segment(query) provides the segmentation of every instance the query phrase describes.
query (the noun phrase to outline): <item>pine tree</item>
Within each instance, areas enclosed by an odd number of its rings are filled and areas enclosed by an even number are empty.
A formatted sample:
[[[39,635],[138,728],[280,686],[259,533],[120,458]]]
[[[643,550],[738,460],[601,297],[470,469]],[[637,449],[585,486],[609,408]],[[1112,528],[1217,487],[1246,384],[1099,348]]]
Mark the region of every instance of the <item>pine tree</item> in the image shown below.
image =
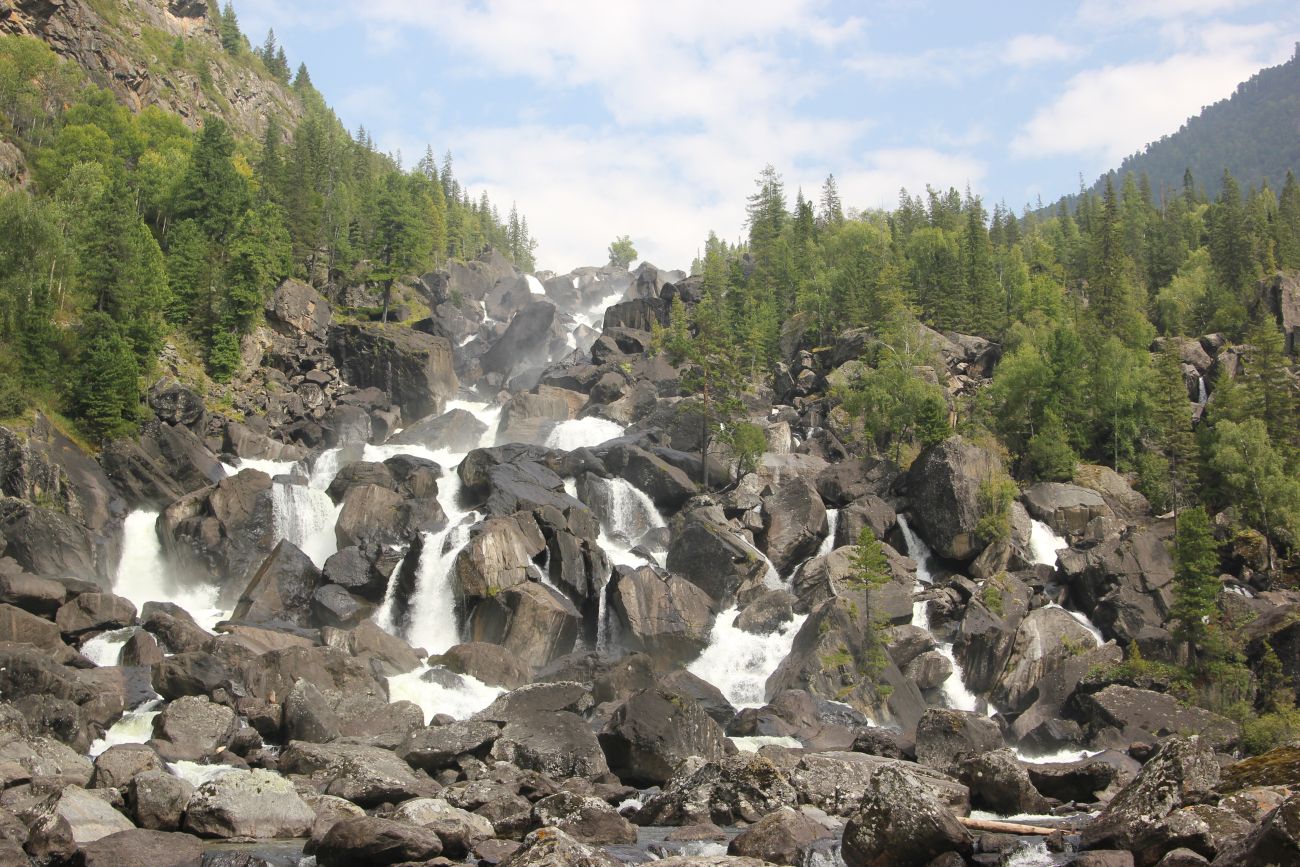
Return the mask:
[[[1276,245],[1278,264],[1281,268],[1295,269],[1300,268],[1300,186],[1293,172],[1288,171],[1279,200],[1276,228]]]
[[[230,1],[227,0],[220,13],[218,24],[220,39],[223,49],[232,56],[238,56],[243,43],[243,39],[236,14]]]
[[[780,235],[787,218],[783,180],[772,164],[767,164],[756,181],[757,190],[748,198],[747,213],[750,247],[756,256],[764,255]]]
[[[1196,652],[1202,652],[1207,634],[1206,621],[1216,613],[1216,600],[1219,589],[1219,560],[1213,534],[1205,511],[1198,506],[1182,512],[1175,537],[1174,604],[1170,615],[1178,622],[1177,634],[1179,638],[1190,643]]]
[[[234,230],[248,203],[247,183],[236,169],[233,160],[235,142],[224,121],[214,116],[208,116],[205,121],[192,155],[190,168],[182,182],[177,198],[177,216],[181,219],[194,219],[214,243],[222,246]]]
[[[820,219],[823,225],[832,226],[840,226],[844,220],[844,215],[836,181],[833,174],[828,174],[822,188],[820,205],[821,209]]]
[[[109,439],[132,435],[135,431],[139,406],[139,380],[137,364],[130,343],[122,335],[117,325],[109,315],[97,311],[89,313],[83,318],[79,331],[78,343],[81,348],[76,365],[76,378],[72,392],[73,409],[87,431],[96,438]]]

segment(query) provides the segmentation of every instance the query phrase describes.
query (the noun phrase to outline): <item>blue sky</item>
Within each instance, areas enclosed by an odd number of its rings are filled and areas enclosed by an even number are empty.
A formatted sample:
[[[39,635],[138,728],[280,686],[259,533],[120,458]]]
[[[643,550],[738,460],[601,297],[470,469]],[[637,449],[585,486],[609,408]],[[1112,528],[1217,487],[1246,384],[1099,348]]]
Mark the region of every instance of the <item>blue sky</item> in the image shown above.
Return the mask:
[[[516,201],[539,241],[538,266],[559,271],[603,262],[609,240],[629,233],[643,257],[665,268],[687,267],[711,228],[730,240],[742,237],[745,199],[766,162],[783,173],[791,199],[798,187],[815,197],[827,172],[834,172],[847,207],[893,207],[900,187],[957,186],[1015,208],[1077,190],[1081,173],[1088,181],[1235,88],[1259,68],[1286,61],[1300,37],[1300,6],[1292,0],[1099,0],[987,4],[917,0],[853,3],[824,0],[380,0],[234,0],[242,27],[256,45],[273,26],[293,65],[305,60],[315,83],[351,130],[364,124],[385,151],[400,151],[408,167],[431,145],[438,155],[451,148],[460,180],[476,191],[484,188],[504,212]]]

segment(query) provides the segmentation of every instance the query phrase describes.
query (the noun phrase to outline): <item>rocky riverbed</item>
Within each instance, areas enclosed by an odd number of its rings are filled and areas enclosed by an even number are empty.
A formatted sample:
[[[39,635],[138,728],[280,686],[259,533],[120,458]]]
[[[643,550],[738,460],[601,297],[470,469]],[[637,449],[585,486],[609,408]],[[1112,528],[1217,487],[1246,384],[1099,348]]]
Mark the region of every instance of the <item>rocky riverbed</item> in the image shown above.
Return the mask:
[[[1171,528],[1119,474],[1085,466],[1072,484],[1035,484],[1012,504],[1010,538],[987,546],[977,536],[979,482],[1000,465],[996,453],[955,435],[923,452],[908,469],[852,456],[826,391],[854,362],[865,336],[849,331],[825,353],[797,352],[748,408],[768,444],[756,470],[735,479],[726,453],[711,455],[706,488],[698,422],[673,366],[649,350],[674,298],[698,301],[699,279],[650,267],[524,276],[493,254],[401,285],[391,323],[362,321],[300,282],[278,287],[221,412],[176,369],[153,386],[144,433],[89,456],[42,418],[0,438],[0,863],[107,865],[413,864],[602,865],[661,859],[664,865],[1160,865],[1300,863],[1300,784],[1294,748],[1241,762],[1237,723],[1179,702],[1159,679],[1123,673],[1123,647],[1171,660]],[[1295,594],[1265,588],[1245,561],[1223,586],[1294,677]],[[982,339],[923,330],[947,365],[933,374],[954,396],[979,390],[1000,350]],[[852,579],[852,547],[865,527],[882,543],[889,580],[868,589]],[[402,300],[431,314],[407,323]]]

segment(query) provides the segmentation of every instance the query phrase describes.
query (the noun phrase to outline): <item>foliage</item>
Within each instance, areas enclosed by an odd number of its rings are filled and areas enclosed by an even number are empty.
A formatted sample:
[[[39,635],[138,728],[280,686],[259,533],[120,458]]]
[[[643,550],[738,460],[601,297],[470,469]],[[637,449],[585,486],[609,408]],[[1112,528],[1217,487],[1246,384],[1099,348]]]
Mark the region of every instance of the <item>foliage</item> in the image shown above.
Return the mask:
[[[610,243],[608,253],[609,265],[614,267],[627,268],[639,255],[629,236],[623,234]]]
[[[1174,584],[1175,601],[1171,614],[1178,624],[1177,634],[1180,639],[1190,642],[1196,651],[1203,653],[1206,634],[1206,624],[1216,613],[1216,599],[1219,589],[1219,557],[1208,517],[1202,508],[1196,507],[1183,511],[1179,517],[1174,544],[1175,567]]]
[[[1003,475],[997,474],[981,482],[978,494],[981,516],[977,524],[975,532],[980,539],[989,544],[1004,541],[1010,538],[1011,530],[1011,507],[1019,492],[1014,482]]]

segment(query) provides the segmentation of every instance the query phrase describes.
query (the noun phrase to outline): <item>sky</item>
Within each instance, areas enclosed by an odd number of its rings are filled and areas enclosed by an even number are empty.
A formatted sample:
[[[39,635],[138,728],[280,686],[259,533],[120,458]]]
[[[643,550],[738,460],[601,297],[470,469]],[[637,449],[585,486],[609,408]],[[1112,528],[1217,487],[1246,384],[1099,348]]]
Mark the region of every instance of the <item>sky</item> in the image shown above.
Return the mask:
[[[664,268],[688,268],[711,229],[732,242],[744,236],[744,206],[760,171],[770,162],[782,175],[791,201],[799,189],[815,200],[827,175],[833,172],[846,208],[894,208],[900,188],[957,187],[1016,210],[1069,193],[1180,125],[1263,67],[1287,61],[1300,37],[1300,5],[1291,0],[1098,0],[982,3],[894,0],[866,3],[805,0],[234,0],[241,26],[256,46],[272,26],[293,67],[305,61],[314,83],[351,131],[364,125],[381,149],[413,165],[430,145],[439,157],[450,149],[458,179],[476,193],[484,189],[505,215],[516,202],[538,244],[537,267],[558,272],[605,261],[610,240],[628,234],[644,259]]]

